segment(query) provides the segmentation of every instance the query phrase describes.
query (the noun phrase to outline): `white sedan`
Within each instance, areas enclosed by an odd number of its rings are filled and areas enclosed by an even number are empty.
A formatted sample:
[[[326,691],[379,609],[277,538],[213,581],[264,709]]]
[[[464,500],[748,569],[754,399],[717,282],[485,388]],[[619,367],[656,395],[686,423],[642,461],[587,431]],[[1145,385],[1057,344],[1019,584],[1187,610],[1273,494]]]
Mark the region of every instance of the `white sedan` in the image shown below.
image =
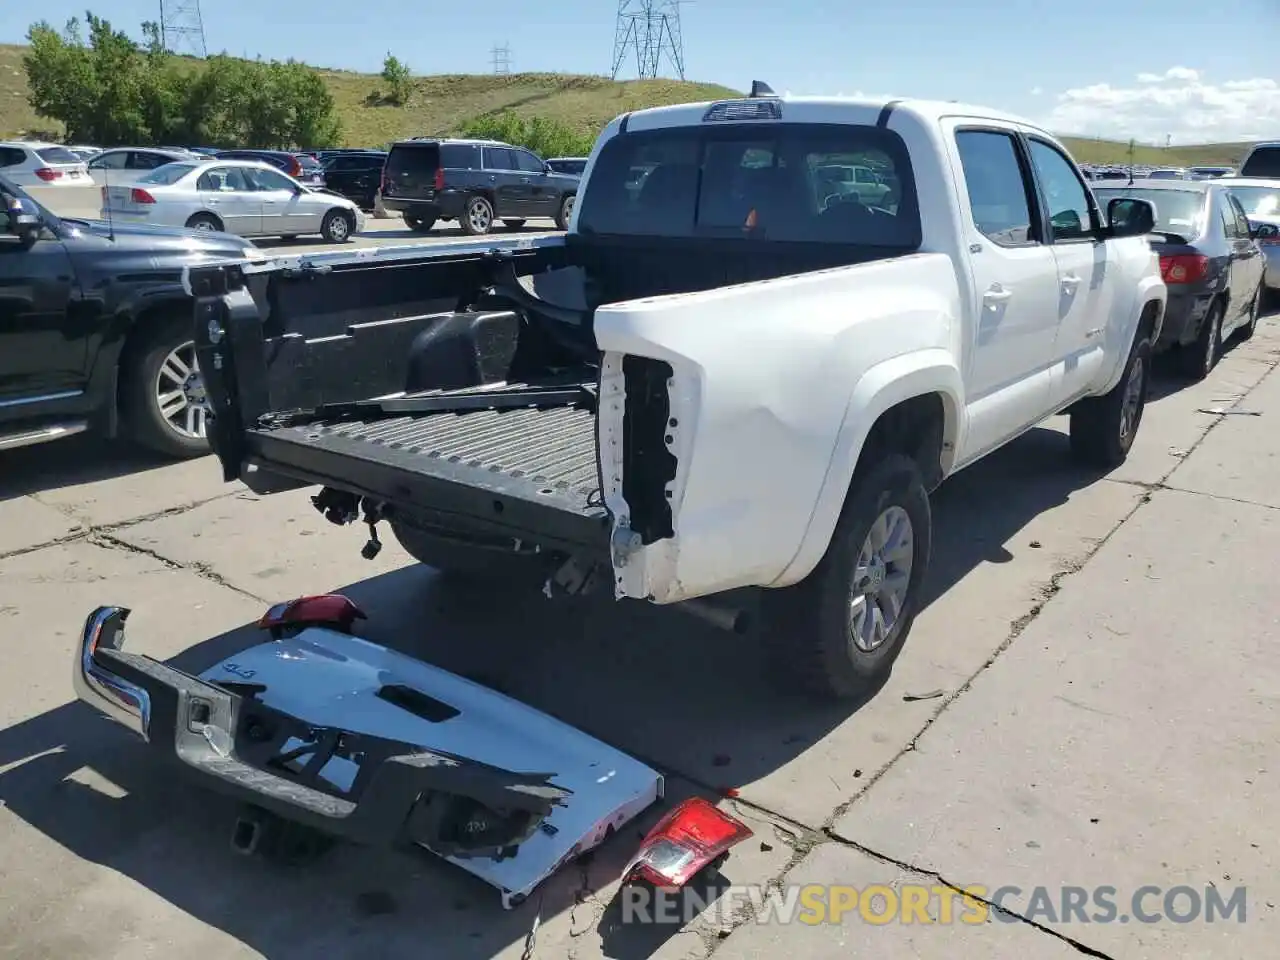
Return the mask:
[[[141,223],[225,232],[247,237],[274,236],[289,238],[305,234],[318,234],[331,243],[345,242],[364,229],[365,215],[354,202],[323,189],[305,186],[265,163],[253,161],[189,159],[166,164],[130,184],[102,187],[102,219],[122,222]]]

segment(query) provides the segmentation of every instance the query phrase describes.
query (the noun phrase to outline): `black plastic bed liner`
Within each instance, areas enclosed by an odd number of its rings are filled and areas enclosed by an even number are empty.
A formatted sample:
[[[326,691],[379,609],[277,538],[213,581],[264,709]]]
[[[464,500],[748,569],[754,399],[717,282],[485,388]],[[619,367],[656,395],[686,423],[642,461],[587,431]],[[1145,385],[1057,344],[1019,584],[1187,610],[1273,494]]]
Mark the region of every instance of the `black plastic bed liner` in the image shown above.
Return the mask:
[[[460,533],[473,532],[506,533],[544,542],[607,549],[609,524],[600,495],[593,412],[579,407],[537,409],[480,410],[369,418],[320,418],[298,425],[261,428],[248,432],[249,455],[267,469],[403,504],[419,521]]]

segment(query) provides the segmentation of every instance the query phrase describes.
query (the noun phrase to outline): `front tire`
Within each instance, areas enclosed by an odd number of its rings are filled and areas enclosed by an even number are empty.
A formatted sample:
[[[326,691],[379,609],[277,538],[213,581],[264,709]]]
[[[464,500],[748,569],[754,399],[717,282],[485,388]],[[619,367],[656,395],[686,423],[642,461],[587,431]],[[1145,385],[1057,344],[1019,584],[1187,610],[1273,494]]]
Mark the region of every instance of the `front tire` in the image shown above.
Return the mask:
[[[1072,452],[1077,460],[1090,466],[1108,470],[1119,466],[1125,461],[1136,437],[1144,413],[1151,369],[1152,347],[1149,339],[1143,338],[1134,344],[1119,383],[1105,395],[1080,401],[1070,412],[1070,443]]]
[[[336,244],[348,242],[352,237],[355,231],[355,219],[349,211],[334,209],[326,213],[321,225],[321,235],[327,242]]]
[[[932,525],[929,498],[917,463],[904,455],[890,454],[855,478],[824,558],[804,580],[790,587],[766,590],[762,598],[763,638],[777,674],[807,692],[828,699],[862,698],[876,691],[888,678],[914,622],[931,557]]]
[[[494,210],[492,205],[486,197],[479,195],[468,198],[460,223],[463,231],[466,235],[473,236],[485,235],[489,233],[492,227],[494,218]]]
[[[129,349],[122,371],[124,382],[122,404],[126,430],[140,444],[168,457],[183,459],[200,456],[210,452],[207,436],[208,407],[203,380],[197,362],[190,318],[175,316],[142,335],[143,339]]]

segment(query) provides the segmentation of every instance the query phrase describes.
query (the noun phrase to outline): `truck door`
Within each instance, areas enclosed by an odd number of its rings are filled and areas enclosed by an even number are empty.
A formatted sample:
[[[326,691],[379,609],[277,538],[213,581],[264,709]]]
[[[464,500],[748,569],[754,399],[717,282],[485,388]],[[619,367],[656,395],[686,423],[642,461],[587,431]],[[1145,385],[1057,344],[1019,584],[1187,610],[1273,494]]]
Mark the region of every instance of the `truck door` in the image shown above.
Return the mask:
[[[1103,222],[1095,201],[1072,161],[1054,145],[1034,135],[1027,136],[1027,145],[1047,222],[1046,231],[1055,259],[1058,275],[1058,329],[1054,352],[1053,395],[1055,405],[1062,406],[1088,393],[1098,379],[1107,356],[1107,330],[1113,306],[1116,279],[1108,277],[1108,246],[1099,233]]]
[[[959,466],[972,461],[1046,415],[1050,404],[1051,359],[1058,325],[1058,276],[1053,251],[1044,234],[1031,166],[1017,131],[984,121],[975,124],[953,121],[954,143],[953,172],[959,183],[961,232],[971,275],[970,308],[964,372],[968,402],[968,428],[958,458]]]
[[[77,287],[71,260],[62,242],[47,231],[30,246],[18,242],[10,222],[9,197],[0,191],[0,420],[20,418],[28,413],[26,406],[39,401],[73,397],[84,390],[87,359],[87,337],[75,328],[72,315]]]

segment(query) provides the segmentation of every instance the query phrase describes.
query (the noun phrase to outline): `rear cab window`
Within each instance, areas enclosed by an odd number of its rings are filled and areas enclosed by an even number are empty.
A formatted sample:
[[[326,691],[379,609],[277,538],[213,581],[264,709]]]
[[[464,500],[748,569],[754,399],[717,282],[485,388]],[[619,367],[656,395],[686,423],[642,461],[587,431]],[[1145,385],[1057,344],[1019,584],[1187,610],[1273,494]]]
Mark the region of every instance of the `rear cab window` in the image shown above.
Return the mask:
[[[582,234],[832,243],[914,250],[921,244],[921,228],[915,186],[906,147],[896,133],[867,125],[782,123],[775,125],[735,124],[642,131],[615,136],[602,147],[578,210],[578,229]],[[874,190],[843,191],[828,175],[832,167],[867,168],[879,178]]]
[[[1240,172],[1240,177],[1280,178],[1280,146],[1257,147],[1249,156]]]

